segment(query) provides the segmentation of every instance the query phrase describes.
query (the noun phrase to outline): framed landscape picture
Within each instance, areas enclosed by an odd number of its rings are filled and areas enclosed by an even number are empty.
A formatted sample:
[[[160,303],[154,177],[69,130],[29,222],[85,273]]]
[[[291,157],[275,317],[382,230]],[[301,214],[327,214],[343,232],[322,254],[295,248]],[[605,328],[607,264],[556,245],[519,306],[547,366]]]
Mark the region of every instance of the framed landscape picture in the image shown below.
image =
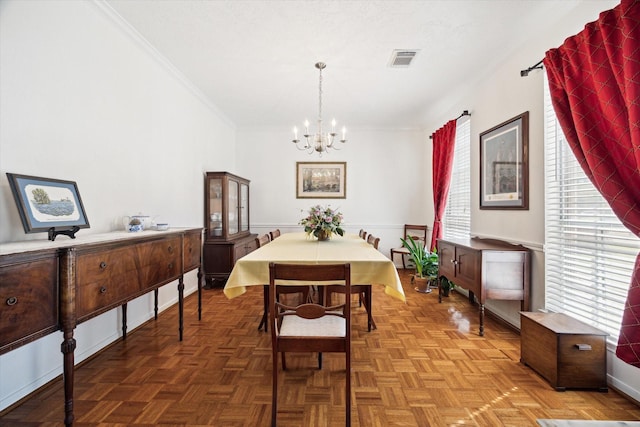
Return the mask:
[[[346,162],[296,162],[296,198],[346,198]]]
[[[89,223],[75,182],[55,179],[7,173],[8,180],[18,209],[25,233],[45,232],[56,229],[89,228]]]
[[[527,111],[480,134],[480,209],[528,209],[528,139],[529,127],[528,120],[529,112]]]

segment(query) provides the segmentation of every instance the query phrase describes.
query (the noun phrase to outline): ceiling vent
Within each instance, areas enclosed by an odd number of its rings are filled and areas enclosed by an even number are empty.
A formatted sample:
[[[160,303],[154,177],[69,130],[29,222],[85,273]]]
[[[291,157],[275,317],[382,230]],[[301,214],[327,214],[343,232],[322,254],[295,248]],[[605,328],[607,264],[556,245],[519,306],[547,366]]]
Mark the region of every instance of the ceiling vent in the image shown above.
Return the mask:
[[[413,60],[417,54],[419,50],[393,50],[389,66],[395,68],[406,68],[410,66]]]

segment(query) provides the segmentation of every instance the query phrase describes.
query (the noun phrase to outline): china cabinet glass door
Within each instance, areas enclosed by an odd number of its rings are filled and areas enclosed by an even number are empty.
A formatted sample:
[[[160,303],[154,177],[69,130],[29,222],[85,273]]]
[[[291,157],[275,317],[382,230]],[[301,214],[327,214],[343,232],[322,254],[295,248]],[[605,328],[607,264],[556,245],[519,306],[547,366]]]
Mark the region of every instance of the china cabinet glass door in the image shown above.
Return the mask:
[[[238,233],[239,229],[239,211],[238,188],[238,182],[230,179],[228,185],[228,234],[231,235]]]
[[[249,185],[241,183],[240,186],[240,231],[247,231],[249,228],[249,220],[248,216],[249,212]]]
[[[209,226],[208,228],[210,237],[222,237],[224,232],[223,227],[223,205],[222,201],[223,194],[222,179],[218,178],[209,180]]]

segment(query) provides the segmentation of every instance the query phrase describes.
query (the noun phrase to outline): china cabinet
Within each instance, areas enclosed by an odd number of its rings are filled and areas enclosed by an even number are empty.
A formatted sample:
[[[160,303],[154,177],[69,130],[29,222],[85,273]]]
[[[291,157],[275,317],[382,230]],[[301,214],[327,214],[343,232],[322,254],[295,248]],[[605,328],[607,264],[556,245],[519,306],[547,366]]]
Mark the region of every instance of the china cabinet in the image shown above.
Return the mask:
[[[224,283],[228,277],[237,259],[256,249],[255,239],[256,234],[250,234],[249,213],[249,192],[250,180],[226,172],[207,172],[205,176],[205,186],[204,217],[206,231],[203,252],[203,266],[207,287],[211,287],[217,282]]]

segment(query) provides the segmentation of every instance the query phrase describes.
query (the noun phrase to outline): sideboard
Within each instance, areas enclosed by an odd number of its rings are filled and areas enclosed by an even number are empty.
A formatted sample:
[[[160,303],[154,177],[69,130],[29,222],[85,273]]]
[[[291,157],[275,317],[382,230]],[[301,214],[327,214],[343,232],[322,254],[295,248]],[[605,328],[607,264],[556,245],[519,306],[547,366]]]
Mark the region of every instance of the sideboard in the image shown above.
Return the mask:
[[[479,308],[479,335],[484,336],[484,308],[486,299],[505,300],[521,300],[521,310],[529,311],[530,275],[530,250],[520,245],[515,245],[498,240],[474,238],[471,239],[438,239],[437,243],[439,268],[439,277],[445,277],[456,285],[469,291],[468,298],[472,304],[477,297]],[[438,280],[439,288],[439,302],[442,302],[442,291]]]
[[[201,291],[202,228],[183,228],[164,231],[146,231],[138,233],[118,232],[92,235],[72,240],[52,241],[30,241],[0,244],[0,355],[57,330],[62,330],[63,376],[65,395],[65,426],[73,425],[74,352],[76,347],[74,330],[78,324],[114,308],[122,306],[122,336],[126,339],[127,302],[151,291],[155,293],[155,315],[157,319],[158,289],[162,286],[177,280],[179,315],[178,335],[181,341],[183,333],[183,309],[184,273],[198,268],[198,314],[201,318]]]

